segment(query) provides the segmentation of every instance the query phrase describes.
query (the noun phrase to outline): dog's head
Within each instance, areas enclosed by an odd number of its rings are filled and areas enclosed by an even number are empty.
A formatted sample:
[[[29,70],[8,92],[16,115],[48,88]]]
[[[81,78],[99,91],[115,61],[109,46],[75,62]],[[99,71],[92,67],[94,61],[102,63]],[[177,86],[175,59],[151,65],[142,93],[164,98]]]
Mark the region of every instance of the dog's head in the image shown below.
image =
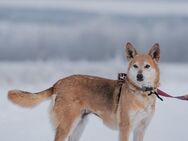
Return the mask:
[[[127,43],[125,51],[126,51],[126,55],[129,62],[128,70],[127,74],[130,81],[135,85],[141,88],[146,87],[156,87],[159,85],[160,73],[158,66],[158,65],[160,58],[160,48],[158,43],[154,44],[152,48],[150,49],[148,53],[144,54],[138,53],[131,43]]]

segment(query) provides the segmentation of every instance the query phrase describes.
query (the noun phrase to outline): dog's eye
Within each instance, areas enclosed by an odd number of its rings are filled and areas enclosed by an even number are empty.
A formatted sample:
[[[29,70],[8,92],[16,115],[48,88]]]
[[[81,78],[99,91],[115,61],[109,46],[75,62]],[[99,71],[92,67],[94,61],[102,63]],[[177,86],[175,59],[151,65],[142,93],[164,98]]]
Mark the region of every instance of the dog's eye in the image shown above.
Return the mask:
[[[146,65],[145,66],[146,69],[150,68],[150,65],[148,64]]]
[[[133,66],[134,68],[138,68],[138,67],[135,63]]]

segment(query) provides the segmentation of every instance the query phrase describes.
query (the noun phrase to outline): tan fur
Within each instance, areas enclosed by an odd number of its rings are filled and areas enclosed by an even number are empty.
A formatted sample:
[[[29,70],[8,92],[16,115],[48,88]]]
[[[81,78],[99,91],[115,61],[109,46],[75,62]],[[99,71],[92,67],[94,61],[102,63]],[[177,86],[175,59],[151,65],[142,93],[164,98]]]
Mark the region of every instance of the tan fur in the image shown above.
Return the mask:
[[[53,93],[52,92],[52,88],[50,88],[44,91],[39,93],[35,93],[33,94],[28,92],[17,90],[12,90],[8,92],[8,98],[13,102],[21,106],[26,107],[31,107],[36,105],[42,101],[43,100],[49,97],[50,95],[51,97]]]
[[[10,91],[8,95],[10,100],[19,105],[28,107],[33,106],[39,103],[43,100],[50,96],[55,95],[55,102],[53,108],[53,113],[55,116],[57,127],[55,141],[65,141],[66,139],[73,140],[79,140],[79,137],[75,137],[76,132],[81,131],[81,125],[84,121],[85,117],[90,113],[94,114],[101,118],[106,125],[112,128],[119,129],[120,131],[120,141],[128,141],[131,130],[134,134],[134,141],[143,141],[144,132],[150,121],[155,110],[155,105],[156,97],[152,95],[153,96],[148,96],[148,93],[143,91],[136,86],[130,78],[123,84],[121,94],[120,93],[120,86],[117,80],[112,80],[93,76],[81,75],[73,75],[58,81],[53,87],[42,92],[33,94],[31,93],[16,90]],[[150,50],[150,54],[138,54],[136,50],[132,46],[129,42],[126,48],[126,55],[129,61],[128,73],[133,64],[136,62],[142,66],[146,60],[156,71],[155,87],[159,85],[159,70],[157,66],[157,61],[153,57],[152,51],[157,48]]]

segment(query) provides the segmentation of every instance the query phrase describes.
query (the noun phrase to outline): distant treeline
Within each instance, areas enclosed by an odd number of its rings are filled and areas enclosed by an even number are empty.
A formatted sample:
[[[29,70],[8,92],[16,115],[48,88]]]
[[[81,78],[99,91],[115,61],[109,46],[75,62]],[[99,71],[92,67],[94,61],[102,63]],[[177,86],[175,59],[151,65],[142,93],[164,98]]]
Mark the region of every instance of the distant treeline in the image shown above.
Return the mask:
[[[126,15],[117,15],[113,14],[109,15],[105,14],[103,15],[99,15],[91,13],[78,13],[74,11],[39,11],[25,10],[20,11],[17,9],[0,9],[0,61],[11,61],[34,60],[62,59],[75,60],[89,60],[98,61],[107,59],[111,59],[118,56],[123,57],[124,50],[123,47],[127,41],[131,42],[141,51],[146,51],[156,42],[160,42],[162,55],[162,61],[188,62],[188,17],[184,16],[180,17],[175,16],[161,16],[133,17]],[[8,16],[6,16],[8,12]]]

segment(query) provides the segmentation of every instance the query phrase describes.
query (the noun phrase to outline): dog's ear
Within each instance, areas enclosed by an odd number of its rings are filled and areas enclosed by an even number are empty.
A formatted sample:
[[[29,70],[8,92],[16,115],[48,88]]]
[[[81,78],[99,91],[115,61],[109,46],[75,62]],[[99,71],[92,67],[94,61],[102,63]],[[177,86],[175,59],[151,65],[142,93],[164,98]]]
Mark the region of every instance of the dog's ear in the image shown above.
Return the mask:
[[[128,61],[132,60],[137,54],[137,52],[133,45],[129,42],[126,44],[126,49],[125,50],[126,56]]]
[[[156,42],[150,50],[149,49],[149,54],[152,58],[154,60],[158,63],[159,63],[160,57],[160,45],[157,43]]]

